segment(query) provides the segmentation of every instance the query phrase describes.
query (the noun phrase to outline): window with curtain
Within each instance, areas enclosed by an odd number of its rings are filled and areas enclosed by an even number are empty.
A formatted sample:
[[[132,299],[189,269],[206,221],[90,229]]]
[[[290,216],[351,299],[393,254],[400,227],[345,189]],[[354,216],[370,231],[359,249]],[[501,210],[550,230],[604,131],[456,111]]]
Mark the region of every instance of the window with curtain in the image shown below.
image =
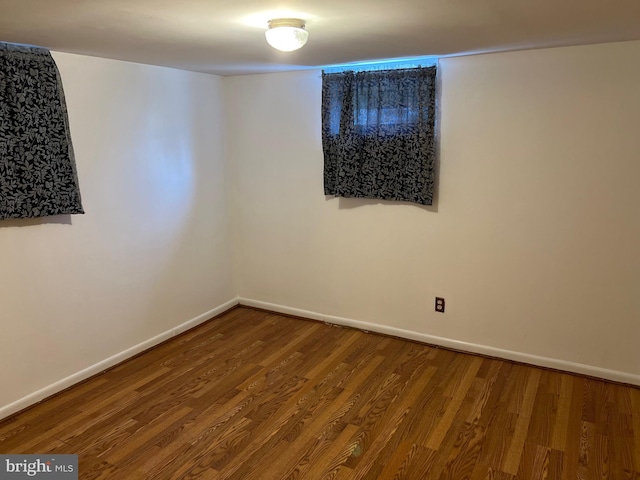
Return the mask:
[[[436,66],[429,67],[361,72],[322,73],[322,137],[324,157],[324,187],[326,195],[404,201],[431,206],[433,199],[436,156],[435,138],[436,94]]]
[[[41,217],[55,215],[84,213],[81,202],[64,94],[58,69],[49,51],[43,48],[0,43],[0,219]]]

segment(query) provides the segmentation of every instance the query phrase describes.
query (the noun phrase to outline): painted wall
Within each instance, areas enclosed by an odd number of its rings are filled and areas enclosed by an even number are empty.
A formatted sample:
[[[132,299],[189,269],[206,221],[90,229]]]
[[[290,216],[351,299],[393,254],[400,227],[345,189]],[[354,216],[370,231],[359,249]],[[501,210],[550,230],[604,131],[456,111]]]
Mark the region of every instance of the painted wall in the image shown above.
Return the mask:
[[[224,158],[221,77],[67,54],[54,53],[64,82],[85,216],[0,222],[0,408],[219,306],[237,296],[232,274],[232,245],[229,226],[228,175]]]
[[[234,166],[234,191],[240,296],[247,299],[337,316],[454,340],[616,371],[640,378],[640,213],[640,137],[637,126],[640,112],[640,41],[454,58],[441,61],[441,158],[438,199],[433,208],[387,202],[327,198],[323,195],[320,126],[321,79],[319,71],[237,77],[223,79],[228,108],[229,156]],[[446,297],[447,313],[434,313],[434,296]]]

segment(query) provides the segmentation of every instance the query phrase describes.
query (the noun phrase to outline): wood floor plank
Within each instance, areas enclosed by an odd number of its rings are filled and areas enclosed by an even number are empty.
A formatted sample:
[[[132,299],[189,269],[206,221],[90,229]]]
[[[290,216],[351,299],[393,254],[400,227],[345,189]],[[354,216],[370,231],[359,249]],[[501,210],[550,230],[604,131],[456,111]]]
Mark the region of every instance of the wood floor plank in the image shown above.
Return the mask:
[[[477,400],[474,405],[473,409],[466,421],[470,424],[479,424],[487,406],[492,398],[491,394],[494,390],[494,387],[499,378],[500,372],[501,362],[493,360],[487,363],[490,365],[486,372],[482,377],[484,380]]]
[[[252,455],[263,456],[271,455],[272,451],[286,450],[287,454],[292,454],[291,449],[284,448],[297,441],[298,437],[306,430],[312,429],[311,422],[318,422],[322,415],[332,412],[354,394],[342,387],[345,380],[351,385],[359,385],[375,371],[384,362],[384,358],[376,353],[375,357],[365,357],[370,360],[356,371],[345,370],[346,375],[334,375],[334,371],[330,372],[320,380],[316,386],[309,385],[308,389],[302,388],[298,396],[291,399],[281,407],[283,413],[271,427],[258,434],[254,435],[250,444],[221,470],[221,478],[234,478],[243,479],[260,478],[261,472],[256,465],[248,462]],[[271,467],[278,468],[278,463],[273,461]],[[282,463],[281,454],[276,457]]]
[[[409,409],[409,413],[406,416],[403,423],[401,424],[392,438],[387,444],[379,456],[376,466],[371,469],[372,475],[383,475],[382,471],[387,468],[387,458],[396,456],[397,450],[401,447],[403,443],[406,445],[404,432],[408,424],[414,423],[416,417],[420,416],[421,412],[416,409],[416,401],[430,384],[437,370],[434,366],[429,365],[425,369],[417,368],[415,376],[411,377],[416,379],[408,386],[406,391],[398,400],[394,409]],[[403,459],[402,468],[398,469],[404,471],[406,466],[406,462],[411,460],[411,455]],[[411,454],[415,453],[415,443],[412,443],[413,446],[409,449]]]
[[[578,472],[582,435],[582,421],[583,391],[586,379],[575,376],[570,376],[572,382],[570,400],[569,413],[567,423],[566,441],[562,450],[564,456],[562,476],[562,480],[576,480],[578,477]]]
[[[406,471],[401,472],[404,474],[402,478],[406,480],[421,479],[431,478],[429,476],[432,469],[437,460],[438,456],[437,452],[429,449],[421,445],[417,445],[415,453],[410,459],[409,463],[406,466]]]
[[[273,467],[270,471],[274,478],[285,478],[300,466],[301,462],[305,462],[307,458],[314,456],[316,452],[328,446],[331,442],[346,426],[345,418],[357,404],[357,398],[350,395],[348,391],[344,391],[342,396],[337,398],[333,405],[323,409],[314,420],[307,425],[293,441],[284,440],[287,444],[286,453],[275,460]]]
[[[393,452],[392,456],[386,460],[379,476],[379,478],[405,478],[404,473],[408,465],[415,454],[417,446],[409,441],[402,441]]]
[[[596,478],[595,453],[595,440],[596,436],[595,431],[595,426],[593,423],[583,420],[581,423],[581,431],[579,457],[578,468],[578,472],[580,477],[585,480],[593,480]],[[589,395],[586,395],[582,398],[587,399]],[[593,417],[587,416],[587,418],[595,418]]]
[[[517,474],[520,460],[526,439],[527,433],[531,419],[531,413],[533,409],[540,378],[541,374],[541,370],[535,369],[528,369],[530,370],[523,398],[521,404],[521,408],[518,408],[518,419],[516,425],[512,442],[504,462],[501,470],[506,473],[512,475]]]
[[[470,363],[467,370],[464,374],[460,383],[453,396],[452,400],[448,405],[447,409],[429,438],[425,446],[432,450],[438,450],[454,419],[480,367],[482,362],[481,358],[475,356]]]
[[[558,404],[552,436],[551,443],[551,447],[559,451],[564,450],[568,433],[569,415],[571,405],[572,389],[573,384],[572,377],[568,375],[562,375],[561,384],[558,400]]]
[[[606,472],[608,478],[636,480],[637,467],[634,458],[634,443],[627,433],[625,421],[622,421],[623,417],[615,412],[611,419],[607,424],[607,430],[604,434],[596,433],[595,458],[595,462],[596,474],[601,474],[597,477],[602,479]],[[617,472],[617,476],[612,478],[611,471]]]
[[[486,427],[482,450],[479,458],[479,462],[488,466],[491,471],[499,471],[504,463],[512,441],[517,419],[517,415],[508,411],[505,404],[498,402],[492,412],[488,426]]]
[[[564,456],[563,452],[555,449],[551,449],[549,456],[549,468],[547,478],[548,480],[561,479],[564,466]]]
[[[632,422],[633,426],[632,428],[633,432],[634,460],[636,472],[640,475],[640,390],[629,390],[629,395],[631,400],[632,410]]]
[[[518,480],[544,480],[548,479],[550,456],[550,449],[530,442],[526,442],[523,451],[519,467],[518,475],[514,478]]]
[[[531,367],[524,365],[515,364],[511,366],[510,378],[511,380],[507,385],[503,392],[501,401],[507,405],[509,412],[516,414],[520,414],[520,409],[523,404],[528,377]]]
[[[354,471],[353,480],[361,480],[365,478],[369,472],[387,443],[388,443],[404,420],[409,412],[408,408],[398,410],[395,414],[384,423],[383,427],[363,456],[361,461],[353,469]]]
[[[541,445],[550,446],[552,439],[552,431],[554,427],[557,413],[558,396],[550,391],[549,384],[553,372],[546,371],[542,371],[531,415],[530,423],[527,435],[527,441],[534,444]]]
[[[261,480],[300,479],[319,480],[423,480],[640,480],[640,389],[458,352],[408,341],[247,308],[236,308],[112,369],[63,392],[15,416],[0,421],[0,453],[74,453],[80,456],[80,479],[167,480],[172,479]]]
[[[305,470],[295,470],[295,473],[300,473],[302,478],[306,474],[313,478],[322,478],[344,465],[348,458],[344,458],[343,454],[344,446],[356,432],[358,427],[349,423],[338,435],[335,439],[327,444],[325,450],[317,450],[318,453],[322,452],[322,454],[311,457],[307,457],[309,461],[305,465]]]
[[[480,454],[482,440],[485,434],[484,427],[477,423],[472,423],[466,422],[464,429],[460,431],[453,446],[449,451],[448,460],[440,476],[440,480],[456,480],[462,478],[469,478],[472,474]]]

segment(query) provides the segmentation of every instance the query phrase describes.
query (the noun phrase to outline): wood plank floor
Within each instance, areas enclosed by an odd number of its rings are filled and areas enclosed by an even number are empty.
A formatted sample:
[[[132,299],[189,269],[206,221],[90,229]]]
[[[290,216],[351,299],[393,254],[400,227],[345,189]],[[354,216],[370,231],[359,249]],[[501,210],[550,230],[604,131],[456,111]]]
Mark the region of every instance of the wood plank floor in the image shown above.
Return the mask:
[[[79,453],[81,479],[360,479],[511,480],[640,479],[640,390],[611,383],[422,345],[417,343],[239,307],[155,349],[0,423],[0,453]]]

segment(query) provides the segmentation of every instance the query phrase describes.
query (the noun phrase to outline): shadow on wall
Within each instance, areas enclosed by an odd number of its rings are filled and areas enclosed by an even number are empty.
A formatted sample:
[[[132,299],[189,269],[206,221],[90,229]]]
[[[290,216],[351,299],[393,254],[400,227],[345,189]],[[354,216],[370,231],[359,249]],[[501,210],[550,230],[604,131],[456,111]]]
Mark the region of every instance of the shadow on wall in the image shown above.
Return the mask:
[[[145,213],[156,250],[153,280],[148,285],[147,309],[143,317],[151,329],[161,332],[176,325],[171,320],[187,321],[229,300],[232,296],[230,289],[230,242],[227,229],[226,174],[222,155],[220,121],[220,98],[215,89],[206,99],[197,94],[212,85],[189,77],[181,76],[167,80],[150,98],[144,110],[155,114],[148,115],[140,155],[145,161],[139,173],[146,179],[147,194],[154,200],[145,204]],[[158,312],[158,305],[164,305],[162,311]],[[165,322],[160,328],[158,318]]]
[[[72,215],[58,215],[56,216],[21,219],[14,219],[0,220],[0,228],[26,227],[49,224],[72,225]]]
[[[422,210],[434,213],[438,213],[437,200],[438,195],[435,192],[433,200],[433,205],[427,206],[409,202],[362,198],[354,198],[338,197],[339,202],[338,207],[340,210],[345,209],[354,209],[359,207],[375,205],[381,205],[398,206],[400,205],[417,208]],[[327,201],[335,199],[336,197],[329,195],[324,195]]]

